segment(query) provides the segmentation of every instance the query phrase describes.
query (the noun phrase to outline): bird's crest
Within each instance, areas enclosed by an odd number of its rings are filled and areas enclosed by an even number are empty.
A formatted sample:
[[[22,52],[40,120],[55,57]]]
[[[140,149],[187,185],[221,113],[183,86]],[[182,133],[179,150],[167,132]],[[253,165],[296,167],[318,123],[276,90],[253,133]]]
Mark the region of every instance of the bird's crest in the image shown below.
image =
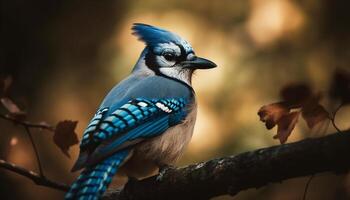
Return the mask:
[[[154,47],[160,44],[167,43],[173,43],[179,45],[181,45],[185,50],[187,52],[193,51],[191,46],[188,42],[177,35],[176,34],[166,30],[153,26],[145,24],[139,23],[134,23],[133,28],[132,26],[133,34],[133,35],[137,36],[139,40],[145,42],[147,46],[152,46]]]

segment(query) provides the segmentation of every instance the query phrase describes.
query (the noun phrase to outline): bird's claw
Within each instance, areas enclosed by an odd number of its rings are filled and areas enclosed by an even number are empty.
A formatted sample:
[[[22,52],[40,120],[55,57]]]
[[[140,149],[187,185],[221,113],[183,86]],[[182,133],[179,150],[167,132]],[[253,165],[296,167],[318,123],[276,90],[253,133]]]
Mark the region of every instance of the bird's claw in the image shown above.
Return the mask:
[[[159,165],[159,173],[156,179],[158,181],[162,180],[163,177],[168,170],[175,169],[175,167],[171,165],[165,164],[161,164],[163,165]]]

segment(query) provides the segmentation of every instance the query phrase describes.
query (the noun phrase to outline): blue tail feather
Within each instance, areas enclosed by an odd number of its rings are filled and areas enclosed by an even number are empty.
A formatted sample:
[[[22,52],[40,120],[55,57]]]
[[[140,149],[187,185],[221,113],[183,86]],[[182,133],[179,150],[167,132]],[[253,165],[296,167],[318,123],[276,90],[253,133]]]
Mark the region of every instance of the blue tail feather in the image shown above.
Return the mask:
[[[129,154],[129,150],[123,150],[116,153],[98,164],[94,166],[85,168],[84,170],[72,185],[68,193],[66,194],[65,199],[68,200],[76,199],[83,200],[98,200],[106,190],[108,186],[111,182],[113,177],[117,171],[120,165]]]

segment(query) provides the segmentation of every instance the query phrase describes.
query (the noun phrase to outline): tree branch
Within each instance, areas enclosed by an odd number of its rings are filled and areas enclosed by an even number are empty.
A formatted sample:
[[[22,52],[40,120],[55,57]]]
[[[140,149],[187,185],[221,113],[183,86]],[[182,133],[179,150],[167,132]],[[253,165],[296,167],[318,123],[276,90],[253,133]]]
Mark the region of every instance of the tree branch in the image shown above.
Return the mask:
[[[21,125],[28,128],[33,128],[44,129],[53,132],[55,131],[55,128],[52,126],[48,124],[40,123],[34,123],[26,121],[19,120],[15,118],[8,115],[6,115],[0,114],[0,118],[4,119],[5,120],[13,122],[13,123]]]
[[[139,181],[128,182],[123,190],[111,190],[104,196],[104,200],[131,200],[135,199],[139,200],[152,199],[207,199],[217,196],[227,194],[234,195],[243,190],[251,188],[258,188],[269,183],[278,182],[292,178],[305,176],[323,172],[328,172],[343,173],[350,168],[350,158],[347,156],[350,151],[350,131],[344,131],[343,134],[334,134],[315,139],[307,139],[297,142],[265,148],[243,153],[238,155],[215,159],[181,168],[167,170],[165,173]]]
[[[44,186],[64,191],[68,191],[69,187],[70,186],[61,183],[50,180],[43,176],[41,176],[38,174],[32,171],[26,169],[22,167],[16,165],[12,163],[7,162],[1,159],[0,160],[0,168],[3,168],[11,171],[21,175],[30,179],[35,183],[38,185]]]
[[[314,139],[306,139],[298,142],[270,147],[244,153],[234,156],[219,158],[204,162],[175,169],[170,168],[160,175],[155,176],[139,181],[134,181],[127,183],[123,190],[109,190],[104,197],[104,200],[163,199],[207,199],[217,196],[227,194],[234,195],[243,190],[251,188],[258,188],[269,183],[278,182],[291,178],[299,177],[324,172],[328,172],[343,173],[350,169],[350,160],[347,155],[350,150],[350,131],[344,131],[343,134],[333,134],[325,137]],[[69,186],[48,179],[34,172],[0,159],[0,167],[14,172],[30,179],[38,185],[44,186],[68,192]]]

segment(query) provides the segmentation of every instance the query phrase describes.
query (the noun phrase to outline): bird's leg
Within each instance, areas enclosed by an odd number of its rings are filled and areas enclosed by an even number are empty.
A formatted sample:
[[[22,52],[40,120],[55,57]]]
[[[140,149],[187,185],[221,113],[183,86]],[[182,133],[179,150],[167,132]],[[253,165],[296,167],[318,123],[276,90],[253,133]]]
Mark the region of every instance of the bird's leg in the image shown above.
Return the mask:
[[[165,172],[165,171],[169,169],[172,169],[177,168],[173,165],[167,164],[161,163],[163,164],[158,164],[159,169],[159,173]]]

